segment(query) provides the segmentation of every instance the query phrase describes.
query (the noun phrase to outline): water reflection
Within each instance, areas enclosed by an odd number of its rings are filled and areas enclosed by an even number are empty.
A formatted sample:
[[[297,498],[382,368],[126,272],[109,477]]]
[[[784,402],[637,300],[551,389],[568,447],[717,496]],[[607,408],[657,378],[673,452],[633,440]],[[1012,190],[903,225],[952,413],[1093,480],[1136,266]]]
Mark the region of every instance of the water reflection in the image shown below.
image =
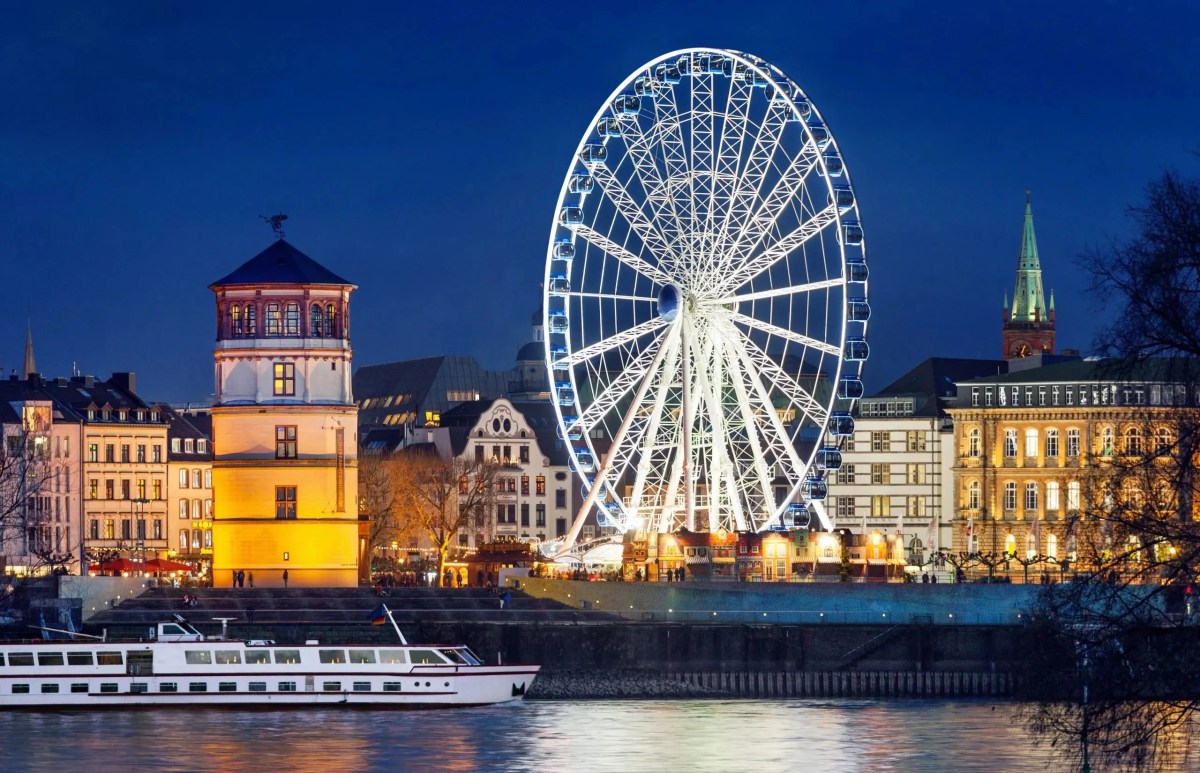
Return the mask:
[[[0,734],[5,740],[0,769],[57,770],[87,768],[91,770],[222,771],[540,771],[722,771],[803,769],[849,773],[1031,770],[1048,767],[1051,750],[1034,747],[1023,727],[1012,721],[1013,705],[978,702],[740,701],[671,701],[529,702],[483,709],[421,712],[322,709],[282,711],[201,710],[8,713],[0,715]]]

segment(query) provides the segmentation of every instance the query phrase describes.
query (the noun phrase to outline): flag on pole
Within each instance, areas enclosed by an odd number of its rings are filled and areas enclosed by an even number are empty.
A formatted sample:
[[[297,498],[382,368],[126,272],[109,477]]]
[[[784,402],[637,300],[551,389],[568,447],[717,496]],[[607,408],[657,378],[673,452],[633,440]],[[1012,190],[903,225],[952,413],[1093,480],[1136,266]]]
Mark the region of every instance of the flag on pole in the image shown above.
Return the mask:
[[[966,545],[966,550],[969,552],[973,552],[973,543],[974,533],[973,518],[968,518],[968,519],[965,531]]]
[[[370,616],[370,620],[373,625],[383,625],[386,623],[387,615],[387,608],[381,603],[376,609],[371,612]]]

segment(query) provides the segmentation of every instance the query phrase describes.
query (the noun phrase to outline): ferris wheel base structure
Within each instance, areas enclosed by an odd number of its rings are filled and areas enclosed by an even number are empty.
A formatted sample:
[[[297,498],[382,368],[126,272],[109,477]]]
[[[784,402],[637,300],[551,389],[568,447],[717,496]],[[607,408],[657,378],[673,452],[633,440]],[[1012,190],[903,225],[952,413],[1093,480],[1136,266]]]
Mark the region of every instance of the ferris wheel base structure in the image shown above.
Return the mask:
[[[571,548],[589,517],[606,532],[740,531],[832,525],[824,504],[828,476],[841,466],[840,445],[853,431],[852,404],[862,396],[861,367],[867,358],[868,274],[862,224],[845,160],[824,119],[801,89],[777,68],[750,54],[697,47],[664,54],[634,71],[605,100],[587,127],[568,165],[552,220],[543,281],[546,355],[559,431],[586,497],[559,549]]]

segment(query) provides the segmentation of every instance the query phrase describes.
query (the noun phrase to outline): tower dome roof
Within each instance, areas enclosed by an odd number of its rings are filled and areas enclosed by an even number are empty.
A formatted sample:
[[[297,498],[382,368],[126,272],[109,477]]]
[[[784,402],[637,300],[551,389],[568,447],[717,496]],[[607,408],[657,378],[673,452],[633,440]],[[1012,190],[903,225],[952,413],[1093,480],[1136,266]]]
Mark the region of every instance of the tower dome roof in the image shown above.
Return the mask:
[[[210,287],[236,285],[279,284],[296,284],[307,285],[316,284],[353,286],[350,282],[330,271],[297,249],[285,240],[280,239],[229,274],[213,283]]]

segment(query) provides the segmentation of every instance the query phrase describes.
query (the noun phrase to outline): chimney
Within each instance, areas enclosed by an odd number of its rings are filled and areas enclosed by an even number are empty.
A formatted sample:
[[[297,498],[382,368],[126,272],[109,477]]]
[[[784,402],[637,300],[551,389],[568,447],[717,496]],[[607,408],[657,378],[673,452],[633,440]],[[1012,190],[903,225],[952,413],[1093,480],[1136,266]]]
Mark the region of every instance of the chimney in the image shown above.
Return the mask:
[[[134,372],[114,372],[109,380],[110,384],[130,393],[136,393],[136,376]]]
[[[85,388],[90,389],[94,388],[95,383],[95,379],[93,375],[85,375],[83,378],[83,384]]]

